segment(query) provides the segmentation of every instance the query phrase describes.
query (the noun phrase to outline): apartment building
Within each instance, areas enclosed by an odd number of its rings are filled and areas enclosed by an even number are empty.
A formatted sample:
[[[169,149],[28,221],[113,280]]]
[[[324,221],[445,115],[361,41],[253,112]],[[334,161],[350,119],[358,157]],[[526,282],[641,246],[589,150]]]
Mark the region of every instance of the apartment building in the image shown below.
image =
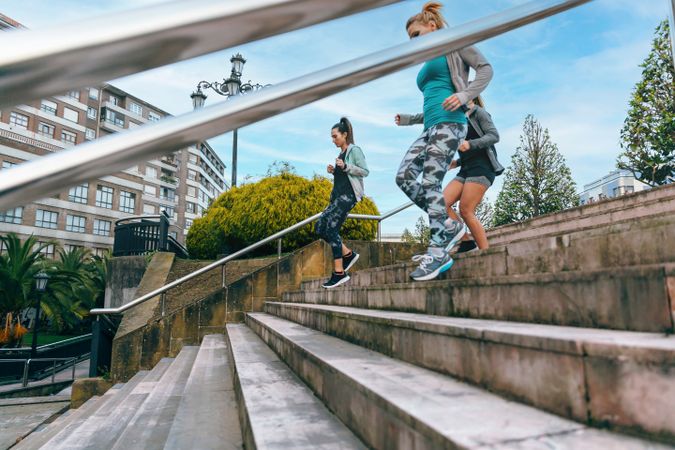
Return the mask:
[[[66,249],[73,247],[86,247],[99,254],[112,247],[115,221],[127,217],[141,215],[156,215],[165,210],[171,219],[170,234],[182,244],[194,219],[200,216],[212,200],[228,188],[224,176],[225,166],[211,146],[205,142],[144,163],[115,174],[73,186],[54,196],[6,211],[0,211],[0,234],[16,233],[23,238],[34,234],[40,242],[56,242]],[[28,161],[109,135],[160,120],[171,114],[109,84],[77,90],[0,111],[0,172],[23,162]],[[0,14],[0,30],[4,31],[21,25]],[[55,245],[50,245],[44,251],[49,256],[54,257]]]
[[[580,200],[582,205],[612,198],[619,196],[649,189],[650,186],[636,179],[630,171],[617,169],[612,171],[608,174],[588,184],[584,185],[584,189],[580,194]]]

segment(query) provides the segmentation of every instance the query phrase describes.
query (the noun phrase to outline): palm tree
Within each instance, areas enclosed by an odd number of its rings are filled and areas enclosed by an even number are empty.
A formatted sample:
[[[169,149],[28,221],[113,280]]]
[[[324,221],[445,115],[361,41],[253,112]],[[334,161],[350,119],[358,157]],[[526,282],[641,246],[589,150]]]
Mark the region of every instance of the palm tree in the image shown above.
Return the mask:
[[[32,235],[22,243],[16,234],[11,233],[6,236],[0,236],[0,242],[5,251],[0,255],[0,317],[4,319],[4,323],[11,322],[11,317],[16,317],[20,311],[29,306],[35,295],[34,288],[34,276],[42,267],[44,256],[41,252],[50,243],[39,243]],[[6,337],[11,341],[11,336]]]

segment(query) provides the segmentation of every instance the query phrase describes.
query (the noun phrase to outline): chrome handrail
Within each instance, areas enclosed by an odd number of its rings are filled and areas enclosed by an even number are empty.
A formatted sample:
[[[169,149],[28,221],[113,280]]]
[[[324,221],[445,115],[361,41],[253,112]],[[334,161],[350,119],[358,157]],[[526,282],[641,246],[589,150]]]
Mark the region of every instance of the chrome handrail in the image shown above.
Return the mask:
[[[55,383],[56,367],[56,361],[67,361],[72,364],[72,380],[75,380],[75,370],[78,362],[88,358],[90,354],[89,353],[79,357],[55,358],[32,358],[10,359],[0,359],[0,363],[15,362],[24,362],[24,367],[22,379],[22,386],[25,387],[28,385],[28,375],[31,362],[44,362],[51,361],[53,362],[52,369],[52,383]]]
[[[251,94],[185,114],[77,146],[71,149],[18,165],[4,172],[0,184],[0,210],[12,208],[57,192],[66,187],[125,169],[149,158],[192,145],[196,142],[242,127],[411,66],[432,58],[464,47],[588,2],[593,0],[537,0],[460,26],[431,33],[406,43],[270,87]]]
[[[84,87],[168,64],[185,60],[235,46],[394,3],[400,0],[257,0],[235,1],[211,0],[170,1],[169,2],[36,30],[14,30],[0,36],[0,108],[65,92],[71,89]]]
[[[92,337],[91,333],[73,337],[36,347],[36,350],[39,352],[46,349],[56,348],[74,342],[87,339]],[[13,352],[30,351],[33,347],[15,347],[11,348],[0,348],[0,353],[6,352],[10,353]]]
[[[232,254],[218,260],[206,266],[180,278],[117,308],[97,308],[90,311],[91,315],[110,314],[119,314],[141,303],[161,295],[161,315],[165,316],[165,310],[164,306],[165,300],[164,295],[167,291],[217,267],[221,267],[222,287],[225,287],[225,264],[246,254],[262,246],[280,239],[294,231],[317,220],[321,216],[320,212],[285,229],[271,235]],[[383,215],[371,215],[349,214],[348,218],[359,220],[378,220],[378,225],[377,238],[379,243],[381,239],[381,221],[382,221],[413,205],[413,202],[408,202]]]

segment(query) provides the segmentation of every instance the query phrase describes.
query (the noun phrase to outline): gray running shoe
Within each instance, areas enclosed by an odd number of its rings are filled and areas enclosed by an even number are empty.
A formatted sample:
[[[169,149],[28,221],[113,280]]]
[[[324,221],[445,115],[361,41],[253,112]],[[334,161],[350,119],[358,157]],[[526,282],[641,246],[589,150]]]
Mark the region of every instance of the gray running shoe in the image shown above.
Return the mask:
[[[450,256],[450,255],[444,252],[443,256],[437,257],[430,254],[417,255],[413,257],[413,261],[419,261],[420,263],[419,267],[409,275],[411,278],[417,281],[422,281],[431,280],[435,278],[452,267],[454,261]]]
[[[464,235],[468,232],[468,228],[466,226],[463,222],[458,222],[448,218],[444,223],[446,228],[445,232],[446,244],[446,252],[450,252],[460,241]]]

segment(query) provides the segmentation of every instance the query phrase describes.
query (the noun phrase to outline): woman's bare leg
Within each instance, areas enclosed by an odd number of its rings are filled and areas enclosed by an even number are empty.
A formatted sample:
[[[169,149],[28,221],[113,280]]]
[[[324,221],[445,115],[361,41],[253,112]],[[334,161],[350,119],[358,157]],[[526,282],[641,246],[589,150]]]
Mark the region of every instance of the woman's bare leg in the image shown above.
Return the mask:
[[[470,231],[479,249],[487,249],[489,246],[486,234],[483,226],[475,215],[476,208],[482,199],[488,187],[482,184],[473,182],[468,182],[464,184],[460,200],[460,214]]]

